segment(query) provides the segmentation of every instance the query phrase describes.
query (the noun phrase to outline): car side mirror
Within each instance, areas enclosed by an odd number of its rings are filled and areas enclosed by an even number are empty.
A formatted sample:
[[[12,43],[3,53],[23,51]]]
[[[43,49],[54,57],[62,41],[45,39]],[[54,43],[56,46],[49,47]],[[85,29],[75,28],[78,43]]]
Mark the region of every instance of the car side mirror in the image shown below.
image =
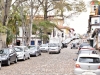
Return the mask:
[[[77,59],[75,58],[72,60],[77,61]]]

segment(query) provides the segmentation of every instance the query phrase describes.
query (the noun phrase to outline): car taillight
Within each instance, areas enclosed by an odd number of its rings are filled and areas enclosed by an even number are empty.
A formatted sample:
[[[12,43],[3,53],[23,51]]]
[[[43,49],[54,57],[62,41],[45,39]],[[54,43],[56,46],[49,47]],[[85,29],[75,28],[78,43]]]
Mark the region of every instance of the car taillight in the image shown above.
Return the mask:
[[[80,65],[78,64],[76,64],[76,68],[80,68]]]
[[[100,69],[100,66],[97,68]]]

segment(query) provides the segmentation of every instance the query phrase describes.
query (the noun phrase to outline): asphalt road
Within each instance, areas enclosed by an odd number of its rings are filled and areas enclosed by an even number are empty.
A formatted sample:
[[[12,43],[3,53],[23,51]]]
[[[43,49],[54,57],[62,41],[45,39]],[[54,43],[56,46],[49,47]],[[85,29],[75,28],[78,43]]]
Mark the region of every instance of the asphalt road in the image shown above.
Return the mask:
[[[73,75],[72,72],[73,74],[74,64],[75,66],[75,61],[72,59],[76,57],[76,54],[75,54],[77,51],[77,49],[70,49],[70,47],[69,47],[67,48],[62,49],[60,54],[54,54],[42,53],[42,55],[38,57],[31,57],[31,59],[24,61],[18,61],[18,63],[16,64],[12,64],[9,66],[2,66],[1,70],[0,71],[0,75]]]

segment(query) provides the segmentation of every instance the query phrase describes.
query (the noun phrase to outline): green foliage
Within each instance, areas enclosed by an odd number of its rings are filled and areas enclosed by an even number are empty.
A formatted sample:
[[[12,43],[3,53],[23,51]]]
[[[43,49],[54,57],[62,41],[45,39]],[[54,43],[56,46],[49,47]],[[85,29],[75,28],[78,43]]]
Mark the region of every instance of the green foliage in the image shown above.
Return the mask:
[[[14,36],[14,35],[10,29],[8,29],[7,32],[6,44],[8,47],[8,44],[12,43]]]
[[[49,33],[51,33],[55,25],[54,23],[50,23],[50,21],[42,21],[38,23],[36,21],[34,25],[33,23],[32,29],[32,33],[36,34],[36,31],[39,31],[39,37],[43,39],[45,41],[47,41],[49,39],[48,34]]]
[[[0,33],[6,33],[7,31],[7,27],[2,25],[0,22]]]

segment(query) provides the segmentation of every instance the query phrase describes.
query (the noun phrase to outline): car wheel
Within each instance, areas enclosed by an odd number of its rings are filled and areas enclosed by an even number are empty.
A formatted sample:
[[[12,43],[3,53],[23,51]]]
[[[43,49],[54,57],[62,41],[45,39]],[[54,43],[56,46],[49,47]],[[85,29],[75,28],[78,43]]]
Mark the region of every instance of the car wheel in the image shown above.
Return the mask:
[[[39,55],[36,51],[36,55],[35,56],[37,57]]]
[[[2,63],[0,63],[0,69],[1,71],[1,67]]]
[[[29,60],[30,58],[30,53],[28,58]]]
[[[7,62],[7,66],[10,66],[10,58]]]
[[[14,62],[17,63],[18,60],[16,56],[16,58]]]
[[[41,51],[40,54],[38,55],[41,55]]]
[[[25,59],[25,54],[23,57],[23,61],[25,61],[26,57]]]
[[[48,53],[51,54],[51,52]]]

